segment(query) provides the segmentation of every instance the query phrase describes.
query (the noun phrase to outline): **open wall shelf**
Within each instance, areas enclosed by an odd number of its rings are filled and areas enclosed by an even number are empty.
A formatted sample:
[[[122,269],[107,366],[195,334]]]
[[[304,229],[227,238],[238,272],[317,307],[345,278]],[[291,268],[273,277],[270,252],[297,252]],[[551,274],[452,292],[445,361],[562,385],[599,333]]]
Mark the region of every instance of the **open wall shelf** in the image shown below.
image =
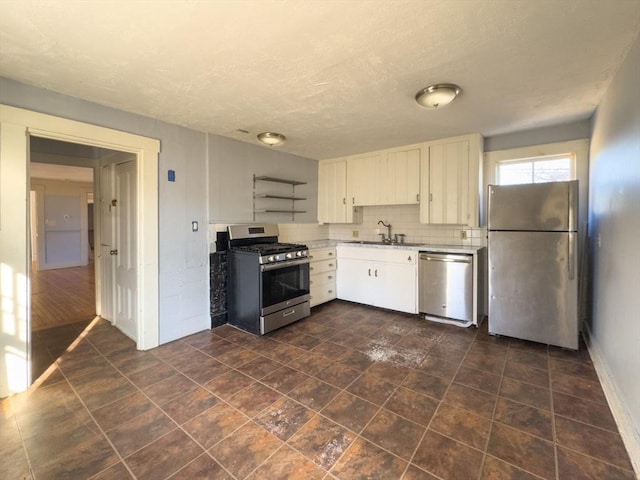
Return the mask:
[[[295,214],[302,214],[307,212],[304,210],[296,209],[296,202],[307,200],[307,197],[295,196],[295,188],[300,185],[304,185],[308,182],[265,176],[259,176],[253,175],[253,188],[254,208],[253,213],[254,221],[256,221],[256,214],[276,213],[281,214],[290,214],[293,222],[295,219]],[[261,182],[266,182],[284,184],[291,186],[291,195],[287,195],[283,193],[257,193],[256,185]],[[273,202],[268,202],[269,200],[281,200],[290,202],[290,208],[272,206]],[[264,208],[260,208],[260,203],[264,204]],[[267,202],[260,202],[260,200],[266,200]],[[271,206],[266,207],[267,203]]]

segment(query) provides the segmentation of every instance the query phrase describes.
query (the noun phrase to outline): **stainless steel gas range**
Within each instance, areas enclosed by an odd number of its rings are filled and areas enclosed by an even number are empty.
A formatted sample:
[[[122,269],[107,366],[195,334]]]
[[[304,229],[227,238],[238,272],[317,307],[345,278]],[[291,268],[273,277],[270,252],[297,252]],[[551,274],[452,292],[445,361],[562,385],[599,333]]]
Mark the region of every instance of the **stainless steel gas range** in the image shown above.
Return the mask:
[[[308,250],[305,245],[278,243],[278,226],[271,224],[253,224],[228,226],[229,242],[228,260],[229,276],[229,319],[229,323],[252,333],[262,335],[310,315],[309,292],[309,263]]]

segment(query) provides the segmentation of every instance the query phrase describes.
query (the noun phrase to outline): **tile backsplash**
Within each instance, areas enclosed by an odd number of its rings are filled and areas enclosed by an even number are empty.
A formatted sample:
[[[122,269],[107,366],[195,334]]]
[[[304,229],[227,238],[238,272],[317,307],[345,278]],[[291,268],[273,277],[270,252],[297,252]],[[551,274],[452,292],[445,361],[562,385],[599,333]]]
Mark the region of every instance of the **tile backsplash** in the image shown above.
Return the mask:
[[[473,246],[486,246],[486,227],[474,228],[463,226],[421,224],[419,220],[419,205],[396,205],[392,206],[376,206],[358,207],[357,217],[362,222],[350,224],[327,224],[321,225],[313,223],[279,223],[279,240],[285,242],[301,242],[326,239],[345,241],[359,240],[368,241],[380,241],[377,231],[386,233],[387,229],[377,222],[381,220],[392,225],[392,233],[405,234],[405,241],[411,243],[420,243],[432,245]],[[226,224],[209,224],[209,232],[210,252],[215,251],[215,236],[217,231],[222,231],[226,229]],[[466,240],[460,236],[463,230],[466,235]]]
[[[392,225],[392,233],[405,234],[405,241],[411,243],[464,246],[486,246],[486,228],[473,228],[462,226],[421,224],[419,220],[419,205],[395,205],[393,206],[373,206],[359,207],[362,211],[362,222],[355,224],[330,224],[329,229],[329,238],[337,240],[349,241],[353,240],[374,241],[380,240],[378,233],[386,233],[387,229],[377,222],[381,220]],[[466,232],[466,239],[461,239],[461,231]],[[357,231],[357,238],[353,235]]]

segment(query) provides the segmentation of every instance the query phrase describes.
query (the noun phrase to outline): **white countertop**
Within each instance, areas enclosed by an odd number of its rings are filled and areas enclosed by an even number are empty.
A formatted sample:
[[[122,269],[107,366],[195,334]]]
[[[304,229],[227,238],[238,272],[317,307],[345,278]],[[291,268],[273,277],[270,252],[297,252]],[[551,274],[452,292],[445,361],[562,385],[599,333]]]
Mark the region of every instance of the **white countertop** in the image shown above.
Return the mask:
[[[357,241],[341,241],[326,239],[322,240],[307,241],[303,242],[309,248],[321,248],[333,246],[345,246],[361,248],[403,249],[407,250],[431,252],[466,254],[476,255],[479,251],[486,247],[480,246],[441,245],[419,244],[399,244],[389,245],[378,243],[361,243]]]

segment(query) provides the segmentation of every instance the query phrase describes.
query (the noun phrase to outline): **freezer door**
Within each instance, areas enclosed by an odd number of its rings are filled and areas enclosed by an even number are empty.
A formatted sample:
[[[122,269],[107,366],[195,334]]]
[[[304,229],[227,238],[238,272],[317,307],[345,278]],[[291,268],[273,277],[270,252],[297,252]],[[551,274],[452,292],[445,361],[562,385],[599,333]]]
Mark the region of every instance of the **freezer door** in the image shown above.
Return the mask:
[[[534,184],[501,186],[488,185],[488,230],[545,231],[575,231],[577,227],[578,199],[578,181],[556,182]]]
[[[569,244],[575,242],[575,234],[551,232],[493,232],[489,232],[489,317],[488,326],[491,333],[574,349],[578,348],[577,279],[575,268],[577,249]]]

